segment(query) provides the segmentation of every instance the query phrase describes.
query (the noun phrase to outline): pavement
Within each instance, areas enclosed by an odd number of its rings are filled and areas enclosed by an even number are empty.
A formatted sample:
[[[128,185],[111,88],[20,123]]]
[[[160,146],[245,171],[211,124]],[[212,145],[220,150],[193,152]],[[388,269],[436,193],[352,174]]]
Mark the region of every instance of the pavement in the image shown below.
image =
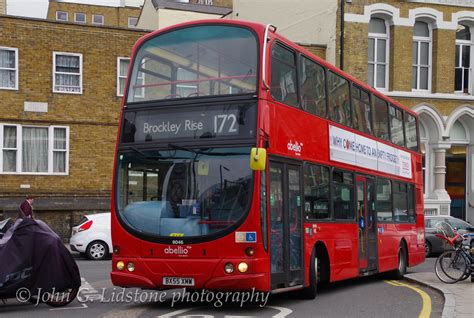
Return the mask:
[[[421,272],[417,273],[405,274],[405,279],[430,287],[439,291],[443,294],[445,301],[442,314],[442,318],[449,318],[453,317],[460,318],[470,318],[474,317],[474,285],[469,278],[463,281],[452,284],[447,284],[440,281],[437,277],[434,272]]]

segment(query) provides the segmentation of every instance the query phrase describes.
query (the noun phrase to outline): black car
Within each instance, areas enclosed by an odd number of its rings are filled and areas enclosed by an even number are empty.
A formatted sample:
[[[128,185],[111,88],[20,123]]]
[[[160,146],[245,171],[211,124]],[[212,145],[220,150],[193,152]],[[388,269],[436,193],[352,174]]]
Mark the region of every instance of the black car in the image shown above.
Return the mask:
[[[425,255],[427,257],[433,253],[440,253],[450,246],[446,241],[436,236],[435,234],[439,233],[436,227],[439,222],[445,222],[451,225],[452,228],[456,230],[461,234],[471,234],[467,239],[467,243],[474,249],[474,227],[469,223],[454,217],[448,216],[425,216]]]

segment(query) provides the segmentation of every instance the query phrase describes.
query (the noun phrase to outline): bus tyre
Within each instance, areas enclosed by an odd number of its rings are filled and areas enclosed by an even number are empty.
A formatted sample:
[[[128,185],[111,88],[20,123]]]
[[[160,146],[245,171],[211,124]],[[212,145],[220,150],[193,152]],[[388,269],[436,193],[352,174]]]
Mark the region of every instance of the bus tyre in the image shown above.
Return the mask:
[[[398,264],[397,269],[393,271],[391,276],[395,279],[402,279],[405,274],[406,274],[407,264],[407,254],[405,246],[402,242],[399,247],[398,258]]]
[[[319,261],[316,256],[314,250],[311,256],[311,260],[309,270],[310,270],[309,281],[309,286],[308,286],[302,290],[302,297],[305,299],[310,299],[308,300],[315,299],[315,298],[317,294],[317,287],[319,279]]]

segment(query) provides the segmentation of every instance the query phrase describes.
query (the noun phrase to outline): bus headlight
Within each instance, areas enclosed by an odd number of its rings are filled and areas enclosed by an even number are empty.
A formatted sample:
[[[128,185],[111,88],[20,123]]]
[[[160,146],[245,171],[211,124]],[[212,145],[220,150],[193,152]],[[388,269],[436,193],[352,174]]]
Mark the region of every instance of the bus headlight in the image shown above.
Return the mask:
[[[224,269],[227,274],[230,274],[234,272],[234,267],[232,263],[226,263]]]
[[[122,261],[118,261],[116,264],[116,266],[117,270],[122,271],[125,267],[125,263]]]
[[[242,262],[238,264],[238,268],[239,272],[244,273],[248,270],[248,266],[247,263],[243,262]]]
[[[134,263],[130,262],[127,264],[127,269],[129,272],[133,272],[135,270],[135,266]]]

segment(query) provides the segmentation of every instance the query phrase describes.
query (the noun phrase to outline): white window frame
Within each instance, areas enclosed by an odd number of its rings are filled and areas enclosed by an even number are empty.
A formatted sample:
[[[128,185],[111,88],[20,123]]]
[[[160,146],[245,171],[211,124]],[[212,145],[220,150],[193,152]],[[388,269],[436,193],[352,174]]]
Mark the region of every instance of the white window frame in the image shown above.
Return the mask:
[[[68,17],[68,12],[62,11],[56,11],[56,21],[67,22],[68,22],[69,16]],[[61,13],[64,13],[66,15],[66,19],[59,19],[58,15]]]
[[[474,43],[474,28],[469,26],[470,31],[471,35],[471,40],[460,40],[456,39],[455,44],[456,46],[460,45],[459,56],[455,56],[455,58],[460,60],[461,69],[462,67],[462,47],[465,46],[470,46],[470,54],[469,77],[469,82],[468,93],[466,94],[472,95],[473,93],[474,78],[473,73]],[[464,90],[456,91],[455,89],[454,93],[462,95],[467,93],[464,93]],[[464,72],[462,72],[462,86],[464,89]],[[455,68],[456,70],[456,65]]]
[[[138,23],[138,18],[136,17],[128,17],[128,28],[135,28],[137,23]],[[136,21],[136,23],[135,24],[131,24],[130,21],[131,19],[135,19]]]
[[[128,60],[130,64],[130,58],[124,57],[118,57],[117,60],[117,96],[122,97],[124,96],[124,92],[120,92],[120,79],[126,79],[126,76],[121,76],[120,73],[120,64],[122,60]],[[124,87],[126,90],[126,85]]]
[[[69,166],[70,144],[70,131],[69,126],[50,126],[28,125],[22,125],[6,123],[0,123],[0,174],[11,175],[51,175],[60,176],[69,175]],[[23,172],[22,169],[22,146],[23,128],[48,128],[48,172]],[[16,150],[16,172],[3,172],[3,150],[7,150]],[[16,127],[16,148],[4,148],[3,142],[4,126],[12,126]],[[66,129],[66,149],[62,150],[54,149],[54,129]],[[66,153],[65,160],[65,172],[54,172],[54,153],[60,151]]]
[[[369,63],[366,65],[373,64],[374,66],[374,83],[367,83],[374,88],[380,91],[389,91],[389,71],[390,63],[389,65],[390,59],[390,27],[387,20],[383,18],[379,18],[384,20],[385,24],[386,34],[376,33],[368,33],[368,39],[374,39],[374,59],[373,63],[366,61]],[[381,39],[386,41],[386,58],[384,63],[377,62],[377,53],[378,43]],[[376,87],[377,81],[377,65],[385,65],[385,87]]]
[[[53,70],[52,74],[53,78],[52,80],[53,84],[53,93],[75,94],[82,94],[83,90],[83,57],[81,53],[59,52],[53,52]],[[56,72],[56,57],[57,55],[61,55],[74,56],[79,57],[79,63],[80,61],[79,70],[79,82],[79,91],[77,92],[72,92],[62,91],[56,90],[56,73],[74,75],[74,73],[70,73]]]
[[[92,14],[92,24],[97,25],[104,25],[104,15],[96,14]],[[98,23],[94,21],[95,17],[101,17],[102,22],[100,23]]]
[[[74,13],[74,18],[76,23],[79,23],[86,24],[87,20],[87,15],[84,13],[80,12],[78,13]],[[84,20],[82,21],[78,21],[77,17],[79,16],[77,15],[82,15],[84,16]]]
[[[413,42],[417,42],[418,51],[417,60],[418,64],[420,62],[421,52],[420,48],[422,43],[428,43],[428,65],[412,64],[412,67],[417,67],[417,85],[416,83],[417,88],[412,88],[412,92],[426,92],[430,93],[432,90],[432,24],[421,21],[427,24],[429,33],[429,37],[413,36]],[[428,89],[420,89],[420,69],[423,67],[428,67]]]
[[[126,76],[121,76],[120,73],[120,62],[123,60],[127,60],[129,63],[129,68],[130,66],[130,60],[132,60],[128,57],[117,57],[117,95],[118,97],[122,97],[124,96],[124,92],[120,92],[120,79],[126,79]],[[145,94],[145,89],[143,86],[141,89],[141,93],[139,94],[135,94],[135,97],[142,98],[144,98]],[[136,78],[141,79],[143,84],[145,83],[145,78],[143,77],[138,77]],[[126,83],[124,87],[126,90],[127,88]]]
[[[13,87],[0,87],[1,90],[18,90],[19,88],[19,66],[18,68],[19,63],[19,59],[18,48],[6,47],[0,46],[0,50],[13,51],[15,52],[15,67],[14,69],[10,68],[0,68],[0,69],[5,70],[14,70],[15,72],[15,86]]]

